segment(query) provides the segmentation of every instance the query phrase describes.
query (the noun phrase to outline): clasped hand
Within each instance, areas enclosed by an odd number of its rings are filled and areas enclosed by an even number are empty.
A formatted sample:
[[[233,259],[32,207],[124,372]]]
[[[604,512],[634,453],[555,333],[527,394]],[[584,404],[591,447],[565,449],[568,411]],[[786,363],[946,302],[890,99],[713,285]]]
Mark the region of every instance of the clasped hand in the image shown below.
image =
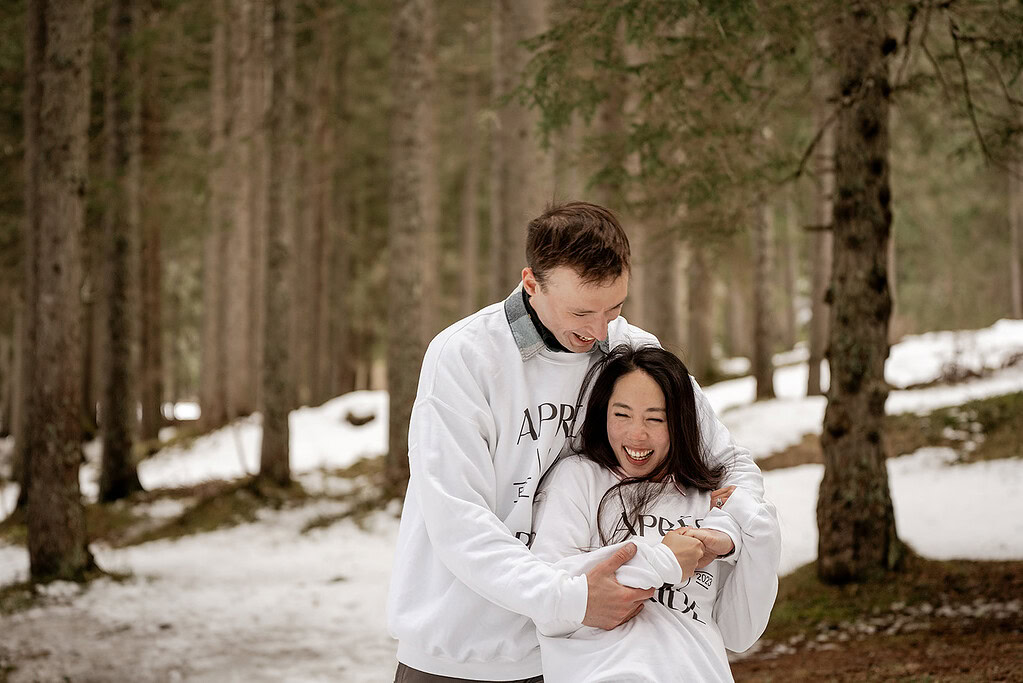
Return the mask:
[[[682,570],[682,581],[687,580],[692,577],[696,570],[704,567],[721,555],[725,555],[731,552],[734,547],[732,540],[727,534],[716,530],[685,527],[669,531],[661,540],[674,554]]]

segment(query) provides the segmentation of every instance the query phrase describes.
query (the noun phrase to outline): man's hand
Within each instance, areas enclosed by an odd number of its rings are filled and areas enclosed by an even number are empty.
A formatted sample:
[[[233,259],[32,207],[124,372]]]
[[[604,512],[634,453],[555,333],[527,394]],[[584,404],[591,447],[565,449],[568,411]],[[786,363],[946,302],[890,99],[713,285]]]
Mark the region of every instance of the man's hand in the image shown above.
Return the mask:
[[[692,577],[696,569],[704,565],[699,564],[705,555],[705,548],[701,539],[689,536],[684,533],[687,529],[679,528],[669,532],[663,537],[662,541],[674,554],[682,570],[682,582]]]
[[[711,529],[685,528],[676,530],[677,533],[685,534],[684,536],[701,542],[702,550],[702,555],[695,568],[703,568],[719,556],[729,554],[734,548],[734,544],[729,536],[723,532]]]
[[[635,555],[637,550],[635,544],[631,543],[622,547],[609,558],[586,573],[588,590],[587,602],[583,625],[611,630],[638,614],[646,600],[654,594],[654,589],[636,589],[623,586],[616,581],[615,572]]]

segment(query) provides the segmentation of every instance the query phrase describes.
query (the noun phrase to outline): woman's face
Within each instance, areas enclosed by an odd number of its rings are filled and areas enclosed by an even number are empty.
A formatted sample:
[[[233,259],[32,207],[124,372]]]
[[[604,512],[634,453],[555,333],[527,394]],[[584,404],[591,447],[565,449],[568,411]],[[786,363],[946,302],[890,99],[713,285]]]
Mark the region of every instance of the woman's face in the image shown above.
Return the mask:
[[[665,398],[658,384],[647,374],[641,370],[635,370],[617,379],[608,405],[607,418],[607,432],[609,441],[622,470],[628,477],[642,477],[648,475],[666,458],[670,445],[666,416]]]

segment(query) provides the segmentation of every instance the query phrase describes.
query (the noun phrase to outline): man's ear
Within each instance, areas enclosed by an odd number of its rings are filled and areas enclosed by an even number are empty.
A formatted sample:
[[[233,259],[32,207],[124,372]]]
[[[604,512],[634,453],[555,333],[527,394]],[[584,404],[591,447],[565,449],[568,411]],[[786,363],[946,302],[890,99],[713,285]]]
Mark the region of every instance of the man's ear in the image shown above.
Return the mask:
[[[523,288],[527,295],[531,297],[537,293],[538,283],[536,278],[531,268],[529,267],[525,267],[522,272],[522,278]]]

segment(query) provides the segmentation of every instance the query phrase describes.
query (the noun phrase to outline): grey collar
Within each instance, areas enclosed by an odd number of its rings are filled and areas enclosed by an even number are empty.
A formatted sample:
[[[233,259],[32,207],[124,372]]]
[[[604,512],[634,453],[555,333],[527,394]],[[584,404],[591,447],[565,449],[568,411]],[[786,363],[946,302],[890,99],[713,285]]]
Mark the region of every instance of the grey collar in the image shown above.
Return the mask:
[[[521,282],[504,301],[504,310],[513,336],[523,361],[529,360],[546,347],[539,333],[533,324],[522,298],[522,287]],[[609,352],[609,340],[605,338],[596,342],[595,346],[605,355]]]

